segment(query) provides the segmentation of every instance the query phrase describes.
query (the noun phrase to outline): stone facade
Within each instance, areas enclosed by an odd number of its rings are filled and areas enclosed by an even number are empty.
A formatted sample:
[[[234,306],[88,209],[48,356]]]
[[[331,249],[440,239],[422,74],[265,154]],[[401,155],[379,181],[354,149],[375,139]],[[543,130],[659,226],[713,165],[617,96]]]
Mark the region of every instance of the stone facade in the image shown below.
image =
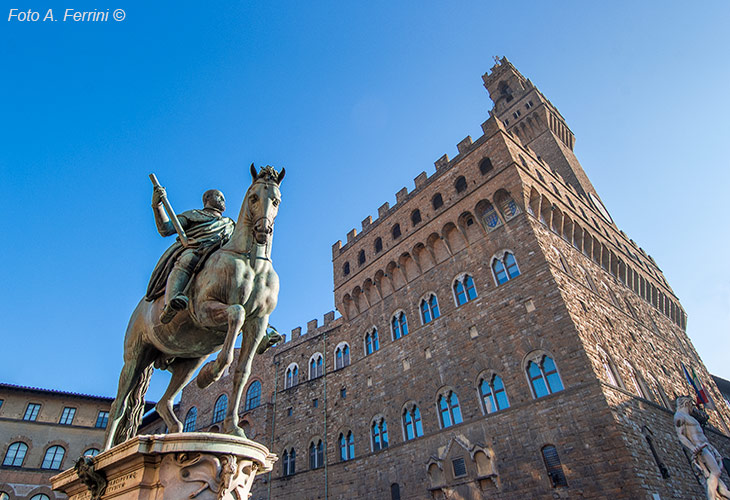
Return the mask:
[[[66,497],[51,491],[49,478],[62,470],[72,467],[76,459],[88,452],[95,453],[102,449],[107,416],[113,398],[92,396],[80,394],[0,384],[0,451],[3,460],[0,466],[0,499],[7,500],[1,495],[5,492],[10,500],[27,500],[42,494],[51,499]]]
[[[254,383],[262,384],[259,405],[243,413],[253,436],[281,457],[271,473],[255,481],[252,498],[345,499],[611,498],[638,499],[704,498],[704,493],[672,426],[673,398],[691,390],[683,378],[681,364],[694,369],[718,404],[722,398],[685,332],[687,316],[654,260],[615,225],[573,152],[575,137],[556,108],[504,58],[482,77],[494,106],[479,138],[460,141],[456,158],[439,158],[434,175],[418,174],[414,189],[398,191],[395,206],[381,205],[377,220],[367,219],[333,247],[334,300],[341,317],[328,313],[322,326],[316,320],[256,360]],[[226,377],[204,392],[192,384],[184,389],[179,410],[182,419],[196,406],[196,429],[209,430],[216,425],[212,407],[230,385]],[[728,406],[721,404],[710,415],[709,438],[727,457],[730,453]],[[323,376],[318,376],[317,359],[321,353]],[[406,319],[408,335],[402,335],[402,317]],[[315,446],[322,441],[321,461]]]

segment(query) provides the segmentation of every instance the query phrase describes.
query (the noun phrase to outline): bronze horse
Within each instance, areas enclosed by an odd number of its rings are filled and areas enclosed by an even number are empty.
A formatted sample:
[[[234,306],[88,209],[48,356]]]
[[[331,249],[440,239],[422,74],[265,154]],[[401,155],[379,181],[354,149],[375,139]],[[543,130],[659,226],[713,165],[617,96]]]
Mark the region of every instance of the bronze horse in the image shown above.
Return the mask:
[[[238,413],[244,388],[249,378],[254,355],[279,337],[267,335],[268,320],[278,301],[279,280],[270,260],[274,221],[281,199],[280,184],[285,174],[285,168],[279,172],[268,166],[257,172],[252,163],[251,170],[253,180],[245,195],[235,228],[228,242],[210,256],[190,284],[188,309],[179,312],[169,324],[162,324],[159,320],[164,304],[164,296],[150,302],[142,299],[133,313],[126,332],[124,346],[124,364],[120,377],[117,395],[111,407],[104,448],[108,449],[134,436],[141,421],[145,393],[154,367],[168,369],[172,374],[169,386],[155,407],[171,432],[181,432],[184,427],[173,411],[173,399],[210,354],[220,350],[215,360],[203,367],[197,378],[198,387],[205,388],[221,377],[225,370],[234,360],[235,341],[239,333],[243,332],[240,356],[235,370],[233,398],[223,423],[223,432],[246,437],[238,422]]]

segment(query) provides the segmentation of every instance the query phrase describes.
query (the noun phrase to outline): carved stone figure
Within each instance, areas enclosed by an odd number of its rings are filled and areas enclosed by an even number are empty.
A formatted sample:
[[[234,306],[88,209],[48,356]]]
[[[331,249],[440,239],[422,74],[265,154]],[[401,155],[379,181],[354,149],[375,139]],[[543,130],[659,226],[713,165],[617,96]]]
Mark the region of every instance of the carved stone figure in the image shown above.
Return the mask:
[[[79,479],[89,490],[91,500],[99,500],[105,492],[107,487],[107,481],[104,473],[95,470],[94,461],[93,457],[87,456],[83,456],[75,462],[74,469],[78,475]]]
[[[674,423],[679,440],[691,453],[693,463],[703,474],[706,480],[707,500],[725,500],[730,499],[730,492],[720,477],[723,465],[722,457],[719,453],[709,442],[702,429],[701,425],[691,414],[693,403],[692,397],[681,396],[676,399],[676,411],[674,417]]]
[[[203,367],[197,378],[198,387],[204,388],[218,380],[233,361],[235,342],[239,333],[243,333],[239,361],[234,373],[233,399],[223,423],[223,432],[245,437],[244,431],[238,424],[238,412],[245,385],[250,375],[252,362],[257,349],[261,352],[280,338],[276,332],[267,335],[269,317],[277,304],[279,281],[270,258],[274,222],[281,199],[280,184],[286,173],[267,166],[257,172],[252,163],[251,170],[253,181],[247,191],[236,223],[226,243],[206,257],[202,268],[190,279],[186,294],[175,276],[175,267],[182,271],[189,268],[187,263],[173,264],[168,284],[168,305],[183,294],[187,304],[165,324],[165,301],[159,293],[159,285],[154,287],[159,295],[153,300],[141,300],[131,317],[124,341],[124,366],[120,375],[117,397],[111,407],[105,439],[105,450],[132,437],[141,419],[143,400],[154,367],[168,369],[172,374],[169,386],[155,407],[171,432],[182,432],[182,424],[173,412],[173,399],[210,354],[220,350],[215,360]],[[205,200],[206,208],[200,218],[228,224],[214,213],[225,207],[222,196],[216,192]],[[227,230],[197,232],[203,223],[191,226],[191,239],[207,241],[206,234],[214,234],[212,239],[223,242]],[[158,212],[158,228],[162,234],[170,229]],[[173,244],[166,266],[173,260]],[[180,251],[175,263],[186,251]],[[161,279],[164,273],[155,271]]]

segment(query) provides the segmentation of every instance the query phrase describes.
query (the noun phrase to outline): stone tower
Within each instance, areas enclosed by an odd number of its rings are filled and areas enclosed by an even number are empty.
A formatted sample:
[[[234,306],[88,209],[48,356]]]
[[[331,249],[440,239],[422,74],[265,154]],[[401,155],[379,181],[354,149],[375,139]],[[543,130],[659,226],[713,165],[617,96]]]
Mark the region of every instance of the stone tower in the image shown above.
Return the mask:
[[[655,261],[615,225],[573,152],[574,136],[556,108],[504,58],[482,78],[494,105],[478,139],[463,138],[453,159],[445,155],[435,162],[435,173],[416,175],[413,188],[396,192],[396,205],[382,204],[374,221],[370,216],[333,247],[334,299],[341,318],[328,313],[323,326],[312,320],[304,333],[295,328],[289,341],[271,350],[262,361],[270,370],[261,399],[268,421],[254,424],[272,436],[268,446],[281,457],[272,475],[259,481],[252,498],[351,499],[611,498],[638,499],[702,498],[704,494],[672,425],[673,397],[690,392],[682,375],[681,363],[696,370],[720,409],[711,413],[707,435],[726,456],[730,451],[726,428],[730,413],[686,334],[686,315]],[[188,402],[184,394],[181,406],[200,404],[200,395]]]

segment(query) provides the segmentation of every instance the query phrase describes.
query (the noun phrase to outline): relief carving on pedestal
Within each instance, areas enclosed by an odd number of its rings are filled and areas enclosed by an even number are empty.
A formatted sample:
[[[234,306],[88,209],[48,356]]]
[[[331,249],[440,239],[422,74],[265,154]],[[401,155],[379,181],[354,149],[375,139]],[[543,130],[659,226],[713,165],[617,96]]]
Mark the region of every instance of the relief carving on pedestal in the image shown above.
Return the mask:
[[[250,460],[242,459],[230,454],[186,453],[167,454],[163,459],[160,468],[160,481],[165,489],[165,498],[193,498],[201,500],[246,500],[257,471],[259,467]]]

